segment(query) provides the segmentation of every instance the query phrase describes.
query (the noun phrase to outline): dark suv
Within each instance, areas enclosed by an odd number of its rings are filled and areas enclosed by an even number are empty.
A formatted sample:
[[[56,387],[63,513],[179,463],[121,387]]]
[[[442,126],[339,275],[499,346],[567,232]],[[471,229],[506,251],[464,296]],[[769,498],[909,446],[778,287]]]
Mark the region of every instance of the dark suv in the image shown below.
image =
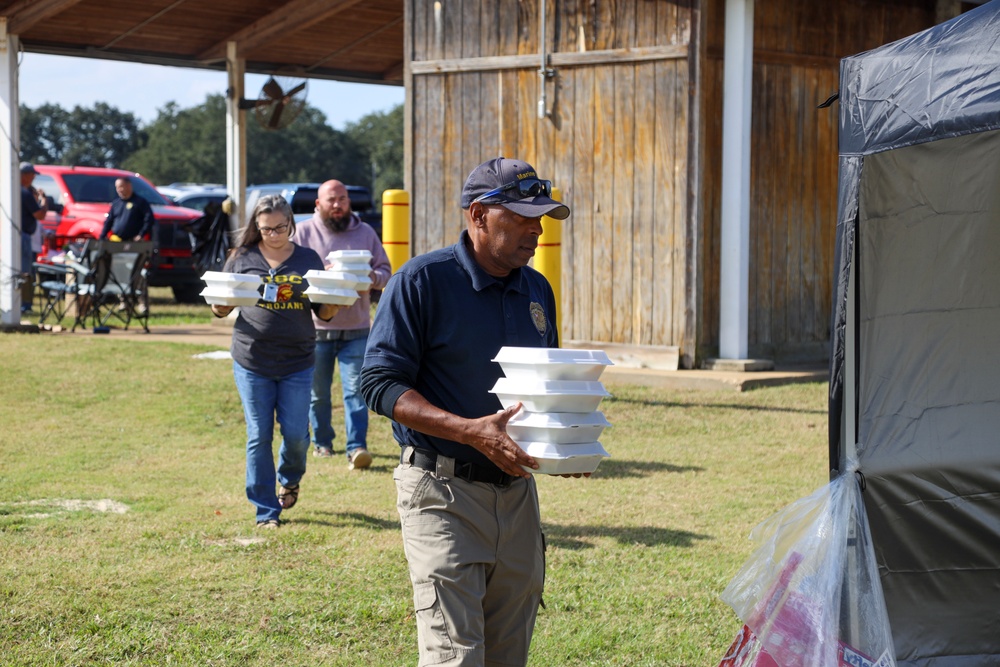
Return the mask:
[[[296,223],[312,216],[318,196],[319,183],[272,183],[248,186],[246,197],[246,210],[250,212],[259,196],[278,194],[284,197],[291,206]],[[382,231],[382,217],[376,210],[370,190],[364,186],[346,185],[352,209],[362,220],[374,228],[380,239]]]
[[[172,205],[140,174],[116,169],[44,165],[35,165],[37,173],[33,184],[36,189],[43,190],[49,199],[49,211],[43,223],[44,231],[55,234],[58,245],[82,238],[98,238],[112,202],[116,197],[115,180],[124,176],[131,181],[134,192],[150,203],[157,223],[153,234],[154,250],[149,279],[150,286],[170,286],[177,302],[192,303],[200,301],[199,294],[203,286],[192,263],[192,241],[184,226],[201,217],[202,212]]]

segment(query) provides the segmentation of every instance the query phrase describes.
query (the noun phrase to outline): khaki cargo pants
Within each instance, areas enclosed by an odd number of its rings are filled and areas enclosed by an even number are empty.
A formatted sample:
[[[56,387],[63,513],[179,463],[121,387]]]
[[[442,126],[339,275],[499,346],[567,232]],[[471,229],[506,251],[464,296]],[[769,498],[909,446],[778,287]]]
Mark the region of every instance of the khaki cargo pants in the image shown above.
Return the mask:
[[[419,641],[419,666],[440,665],[448,667],[525,666],[544,581],[544,543],[541,531],[537,492],[534,479],[517,479],[507,489],[490,484],[443,477],[403,463],[394,470],[402,533],[413,589]]]

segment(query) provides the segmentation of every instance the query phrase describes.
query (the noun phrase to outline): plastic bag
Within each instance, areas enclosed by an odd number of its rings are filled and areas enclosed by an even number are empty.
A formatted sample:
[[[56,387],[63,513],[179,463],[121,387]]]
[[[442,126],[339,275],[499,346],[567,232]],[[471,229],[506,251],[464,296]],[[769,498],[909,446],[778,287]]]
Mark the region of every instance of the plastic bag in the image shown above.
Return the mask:
[[[759,546],[721,595],[745,623],[719,667],[896,667],[889,623],[856,470],[856,461],[850,461],[845,472],[810,495],[791,504],[755,527],[750,536]]]
[[[210,204],[205,211],[205,215],[186,226],[187,231],[191,234],[193,243],[192,255],[195,270],[201,273],[208,271],[221,271],[225,263],[230,247],[229,217],[222,208]]]

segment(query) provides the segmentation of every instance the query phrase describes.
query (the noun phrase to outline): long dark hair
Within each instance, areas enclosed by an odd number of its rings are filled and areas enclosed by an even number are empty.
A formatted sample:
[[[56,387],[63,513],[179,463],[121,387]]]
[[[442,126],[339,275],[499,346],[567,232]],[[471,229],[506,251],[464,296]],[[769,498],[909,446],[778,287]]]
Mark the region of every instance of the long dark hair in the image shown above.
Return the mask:
[[[259,216],[265,213],[277,213],[284,216],[289,227],[289,239],[295,234],[295,224],[292,210],[288,202],[280,195],[264,195],[258,199],[256,203],[247,225],[243,228],[230,255],[234,255],[238,252],[245,253],[247,249],[257,246],[263,238],[257,224]]]

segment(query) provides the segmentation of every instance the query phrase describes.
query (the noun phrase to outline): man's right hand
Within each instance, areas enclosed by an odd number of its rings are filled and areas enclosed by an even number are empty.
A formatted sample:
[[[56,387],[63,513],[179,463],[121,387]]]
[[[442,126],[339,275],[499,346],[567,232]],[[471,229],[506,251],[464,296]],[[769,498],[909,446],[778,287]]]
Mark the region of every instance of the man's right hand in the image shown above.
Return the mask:
[[[506,432],[506,424],[522,407],[520,402],[499,412],[476,419],[463,418],[434,406],[415,390],[411,389],[401,394],[394,405],[392,418],[399,423],[428,435],[439,437],[468,445],[481,452],[503,472],[512,476],[526,478],[531,476],[522,466],[534,469],[539,467],[536,461],[515,443]]]
[[[474,438],[469,444],[482,453],[504,472],[513,476],[526,478],[532,476],[522,466],[534,469],[539,467],[536,461],[511,439],[506,430],[507,423],[523,406],[519,402],[499,412],[473,421],[478,424]]]

